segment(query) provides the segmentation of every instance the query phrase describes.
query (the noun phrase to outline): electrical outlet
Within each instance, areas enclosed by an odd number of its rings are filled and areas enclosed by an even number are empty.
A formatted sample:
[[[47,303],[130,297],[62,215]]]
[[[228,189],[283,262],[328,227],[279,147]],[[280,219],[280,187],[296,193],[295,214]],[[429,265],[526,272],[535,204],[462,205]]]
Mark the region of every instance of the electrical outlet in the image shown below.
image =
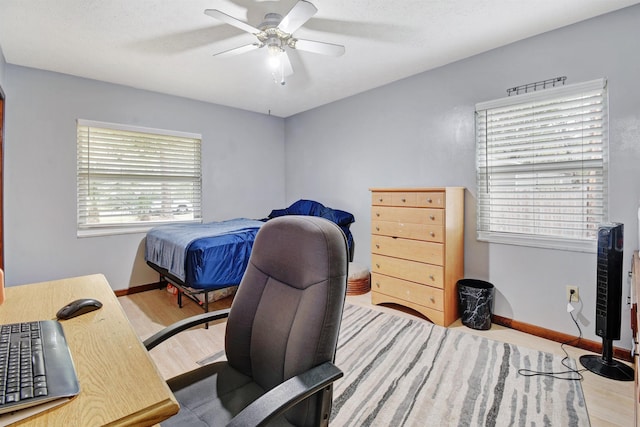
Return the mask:
[[[571,285],[567,285],[566,288],[566,300],[570,302],[579,302],[579,290],[578,286]]]

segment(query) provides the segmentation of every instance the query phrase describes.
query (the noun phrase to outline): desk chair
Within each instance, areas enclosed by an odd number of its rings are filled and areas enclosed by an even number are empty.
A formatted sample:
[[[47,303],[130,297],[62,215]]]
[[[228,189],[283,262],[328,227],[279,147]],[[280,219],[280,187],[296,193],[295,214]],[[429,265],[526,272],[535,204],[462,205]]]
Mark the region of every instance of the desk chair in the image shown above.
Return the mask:
[[[173,335],[192,326],[227,317],[225,348],[228,361],[209,364],[169,380],[168,384],[181,406],[180,412],[162,425],[191,426],[235,425],[244,427],[262,425],[327,426],[331,409],[332,383],[344,374],[333,364],[346,291],[348,259],[346,238],[337,225],[323,218],[303,216],[286,216],[269,220],[257,234],[248,266],[230,309],[206,313],[178,322],[146,340],[144,344],[149,350]]]

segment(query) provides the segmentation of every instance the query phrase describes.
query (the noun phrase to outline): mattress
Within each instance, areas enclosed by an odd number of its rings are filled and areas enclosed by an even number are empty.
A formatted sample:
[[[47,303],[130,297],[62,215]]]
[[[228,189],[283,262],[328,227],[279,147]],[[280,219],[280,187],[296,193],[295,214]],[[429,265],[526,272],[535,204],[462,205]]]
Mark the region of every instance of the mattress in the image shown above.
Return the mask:
[[[201,224],[169,224],[155,227],[148,232],[145,245],[145,257],[146,261],[168,271],[171,275],[180,280],[187,286],[197,289],[216,289],[239,284],[246,269],[257,231],[265,222],[243,218],[238,218],[231,220]]]

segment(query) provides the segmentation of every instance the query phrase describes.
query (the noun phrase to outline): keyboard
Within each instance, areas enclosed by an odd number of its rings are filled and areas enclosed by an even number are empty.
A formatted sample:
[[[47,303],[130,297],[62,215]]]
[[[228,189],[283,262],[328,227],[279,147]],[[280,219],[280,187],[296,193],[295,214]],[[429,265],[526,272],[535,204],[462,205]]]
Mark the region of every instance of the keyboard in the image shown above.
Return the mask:
[[[75,369],[61,324],[53,320],[35,321],[0,325],[0,415],[62,398],[68,398],[79,394],[79,385]]]

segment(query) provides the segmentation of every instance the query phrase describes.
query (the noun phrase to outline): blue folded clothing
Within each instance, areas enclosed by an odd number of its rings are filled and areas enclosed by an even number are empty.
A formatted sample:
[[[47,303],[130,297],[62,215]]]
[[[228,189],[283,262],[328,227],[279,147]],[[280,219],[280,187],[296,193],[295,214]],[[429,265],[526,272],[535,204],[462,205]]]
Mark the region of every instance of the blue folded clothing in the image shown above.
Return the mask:
[[[323,217],[337,224],[346,235],[350,251],[351,251],[353,243],[353,238],[349,228],[351,223],[355,222],[355,218],[351,213],[341,210],[334,209],[327,207],[320,203],[312,200],[306,200],[302,199],[295,202],[287,208],[272,210],[269,215],[269,219],[286,215],[302,215]]]

